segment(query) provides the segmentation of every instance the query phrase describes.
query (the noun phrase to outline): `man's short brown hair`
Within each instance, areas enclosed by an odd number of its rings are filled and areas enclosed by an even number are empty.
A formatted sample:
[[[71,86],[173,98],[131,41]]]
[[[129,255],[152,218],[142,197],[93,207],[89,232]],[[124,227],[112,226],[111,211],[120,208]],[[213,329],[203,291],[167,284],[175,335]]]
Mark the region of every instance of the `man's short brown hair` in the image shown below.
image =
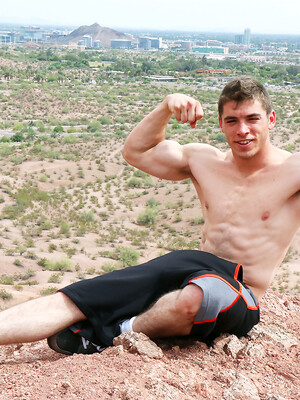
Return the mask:
[[[267,115],[271,114],[272,108],[270,98],[268,93],[265,87],[261,83],[254,79],[249,77],[244,77],[242,78],[238,78],[231,81],[224,87],[219,98],[218,104],[218,108],[219,116],[221,117],[223,113],[224,104],[230,101],[242,102],[246,100],[259,100],[266,111]]]

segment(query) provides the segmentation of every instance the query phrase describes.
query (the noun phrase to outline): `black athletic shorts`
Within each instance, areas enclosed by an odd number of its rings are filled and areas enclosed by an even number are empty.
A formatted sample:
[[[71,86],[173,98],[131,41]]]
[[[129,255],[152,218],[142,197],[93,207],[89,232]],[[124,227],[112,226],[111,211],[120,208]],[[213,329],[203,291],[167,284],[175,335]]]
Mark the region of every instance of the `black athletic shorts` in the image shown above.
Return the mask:
[[[243,282],[243,275],[242,266],[217,257],[209,253],[195,250],[181,250],[172,252],[143,264],[115,271],[93,278],[74,283],[60,290],[70,298],[85,315],[88,319],[70,326],[71,330],[98,345],[105,346],[111,346],[114,338],[120,334],[120,323],[145,311],[164,294],[184,287],[188,284],[195,284],[202,288],[204,294],[202,304],[195,320],[191,335],[200,340],[210,341],[222,333],[230,333],[240,336],[245,335],[253,326],[259,322],[259,307],[252,293]]]

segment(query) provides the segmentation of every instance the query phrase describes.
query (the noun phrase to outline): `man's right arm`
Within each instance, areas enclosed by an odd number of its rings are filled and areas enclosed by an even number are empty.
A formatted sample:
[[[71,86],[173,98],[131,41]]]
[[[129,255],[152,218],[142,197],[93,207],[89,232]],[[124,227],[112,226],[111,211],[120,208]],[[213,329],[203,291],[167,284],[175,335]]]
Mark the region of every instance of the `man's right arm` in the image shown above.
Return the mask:
[[[148,115],[135,127],[126,140],[122,153],[126,161],[132,165],[152,175],[171,180],[183,179],[189,176],[189,169],[187,155],[185,151],[186,147],[179,144],[177,142],[165,139],[165,135],[166,127],[170,119],[173,114],[178,121],[185,123],[189,122],[192,128],[196,127],[197,121],[202,117],[203,113],[200,103],[196,100],[188,96],[181,94],[173,94],[168,96],[159,106]]]

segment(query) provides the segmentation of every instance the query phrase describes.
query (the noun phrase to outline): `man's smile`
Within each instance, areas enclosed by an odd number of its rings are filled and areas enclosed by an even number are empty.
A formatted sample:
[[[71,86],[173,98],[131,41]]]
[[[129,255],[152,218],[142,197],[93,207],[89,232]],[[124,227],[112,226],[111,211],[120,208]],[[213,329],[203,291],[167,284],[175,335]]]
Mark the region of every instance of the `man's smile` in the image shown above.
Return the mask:
[[[240,145],[243,146],[249,145],[254,139],[249,139],[247,140],[242,140],[236,141],[234,142]]]

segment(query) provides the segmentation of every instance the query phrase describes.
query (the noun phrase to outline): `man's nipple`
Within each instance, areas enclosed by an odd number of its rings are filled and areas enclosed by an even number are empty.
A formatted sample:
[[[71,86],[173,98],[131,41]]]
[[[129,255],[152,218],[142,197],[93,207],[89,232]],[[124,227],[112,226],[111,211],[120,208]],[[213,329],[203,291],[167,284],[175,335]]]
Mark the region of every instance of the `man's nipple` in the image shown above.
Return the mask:
[[[267,211],[263,213],[261,219],[263,221],[267,221],[265,220],[269,219],[270,215],[270,213],[271,212]]]

